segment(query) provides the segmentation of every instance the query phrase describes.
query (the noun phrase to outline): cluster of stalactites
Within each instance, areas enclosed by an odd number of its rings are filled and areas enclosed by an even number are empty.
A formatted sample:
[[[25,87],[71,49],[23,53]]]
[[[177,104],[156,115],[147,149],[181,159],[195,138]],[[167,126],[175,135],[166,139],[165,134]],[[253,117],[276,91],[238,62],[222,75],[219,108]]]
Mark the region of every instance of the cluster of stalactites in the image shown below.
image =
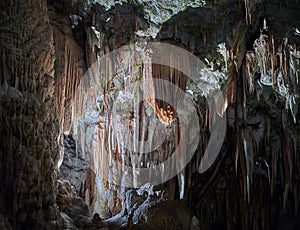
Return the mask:
[[[290,109],[290,110],[295,122],[296,122],[296,117],[298,101],[298,94],[299,70],[298,66],[300,61],[300,51],[297,50],[296,47],[289,43],[288,38],[283,38],[281,43],[279,45],[275,45],[274,36],[270,36],[266,23],[264,20],[264,25],[259,38],[255,40],[253,47],[255,51],[248,51],[246,55],[246,60],[248,87],[249,92],[254,92],[254,74],[259,73],[261,79],[257,82],[262,86],[271,86],[282,97],[286,99],[286,109]]]
[[[176,107],[180,102],[184,96],[186,91],[187,81],[187,76],[177,69],[170,67],[158,64],[152,64],[147,67],[151,68],[151,71],[145,72],[144,77],[147,81],[149,83],[145,92],[146,96],[146,100],[151,107],[155,110],[156,114],[162,123],[168,123],[173,122],[176,118]],[[178,68],[179,66],[183,63],[178,63]]]

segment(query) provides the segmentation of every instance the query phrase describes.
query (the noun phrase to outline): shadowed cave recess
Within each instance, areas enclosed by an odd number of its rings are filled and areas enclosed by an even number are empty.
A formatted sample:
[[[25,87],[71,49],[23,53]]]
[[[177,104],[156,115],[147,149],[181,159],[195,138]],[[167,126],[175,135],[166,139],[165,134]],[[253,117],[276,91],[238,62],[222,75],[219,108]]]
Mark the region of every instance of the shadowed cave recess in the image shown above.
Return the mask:
[[[0,7],[0,229],[192,229],[300,229],[300,127],[298,110],[300,86],[300,1],[296,0],[162,0],[158,1],[38,0],[2,0]]]

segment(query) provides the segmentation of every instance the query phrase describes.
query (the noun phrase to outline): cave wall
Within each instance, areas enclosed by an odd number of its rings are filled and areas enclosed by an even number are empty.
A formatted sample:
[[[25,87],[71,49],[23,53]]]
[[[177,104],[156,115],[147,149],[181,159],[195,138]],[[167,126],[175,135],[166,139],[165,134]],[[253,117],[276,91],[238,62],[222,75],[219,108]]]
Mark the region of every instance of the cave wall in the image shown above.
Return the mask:
[[[253,46],[260,39],[265,19],[268,27],[268,51],[277,53],[272,58],[267,56],[269,72],[277,75],[281,70],[287,72],[288,67],[283,67],[282,63],[287,63],[288,57],[281,59],[287,50],[282,49],[285,37],[288,37],[291,46],[298,47],[298,38],[290,33],[300,24],[292,1],[280,2],[260,1],[255,4],[248,1],[208,1],[206,7],[193,9],[191,8],[179,13],[163,24],[160,32],[154,40],[180,45],[195,54],[204,62],[209,61],[208,65],[215,65],[214,71],[225,71],[229,85],[223,94],[228,105],[227,114],[228,118],[227,137],[216,164],[205,173],[198,173],[199,165],[210,135],[209,128],[211,124],[209,108],[202,98],[198,98],[199,113],[201,117],[200,124],[203,129],[200,146],[194,158],[186,169],[186,180],[190,182],[185,188],[186,194],[184,198],[198,217],[203,228],[223,227],[232,228],[267,228],[287,219],[293,219],[298,208],[298,170],[291,172],[290,168],[296,169],[299,160],[297,156],[298,146],[297,122],[290,122],[297,119],[297,110],[286,106],[286,102],[290,99],[285,95],[278,94],[278,88],[271,89],[261,83],[260,78],[263,72],[258,49]],[[131,14],[126,7],[118,6],[107,12],[97,3],[92,9],[90,27],[87,34],[90,45],[87,49],[89,54],[88,62],[94,64],[99,56],[129,43],[138,41],[138,36],[133,36],[134,30],[131,20],[127,21],[122,18]],[[99,145],[92,154],[95,164],[92,168],[96,173],[100,168],[105,175],[96,177],[98,188],[96,195],[96,210],[105,218],[120,212],[125,191],[108,183],[106,179],[109,173],[106,168],[101,168],[102,144],[113,142],[118,138],[110,134],[116,128],[104,122],[110,111],[110,103],[117,99],[107,93],[108,97],[103,109],[107,114],[100,115],[95,131]],[[125,155],[125,164],[130,164],[131,153],[121,152],[121,148],[117,144],[109,148],[109,154],[118,159]],[[145,130],[142,106],[132,111],[131,119],[138,118],[135,124]],[[298,84],[294,84],[295,76],[286,75],[284,84],[290,85],[294,95],[298,93]],[[172,197],[178,198],[178,183],[176,179],[170,182]],[[223,42],[228,55],[223,64],[217,65],[224,60],[217,48]],[[156,70],[160,79],[169,74],[158,67]],[[279,210],[282,206],[283,211],[272,211],[272,206]],[[279,13],[274,16],[275,8]],[[98,38],[92,32],[100,34]],[[258,195],[255,191],[262,190]],[[274,71],[269,68],[273,65]],[[275,125],[279,122],[284,125]],[[292,225],[297,226],[292,220]],[[144,160],[150,162],[150,158]]]
[[[72,122],[72,106],[76,90],[81,79],[86,71],[86,64],[85,51],[83,45],[83,31],[76,33],[82,36],[77,38],[74,30],[70,16],[75,14],[79,17],[75,7],[63,2],[50,1],[48,4],[48,13],[52,29],[53,29],[53,34],[55,50],[55,61],[54,65],[55,71],[55,87],[56,105],[58,113],[60,128],[60,133],[70,133]],[[79,18],[76,26],[80,28],[83,22]]]
[[[134,5],[130,4],[117,5],[106,12],[104,7],[99,4],[92,5],[90,16],[90,25],[87,29],[87,39],[88,43],[87,48],[88,61],[91,68],[92,79],[97,83],[100,72],[105,76],[113,69],[124,68],[125,75],[135,71],[140,71],[138,67],[134,68],[124,67],[133,54],[129,52],[124,53],[121,57],[117,58],[113,56],[109,57],[105,63],[106,69],[98,65],[100,57],[120,48],[123,46],[134,43],[137,39],[134,31],[141,29],[145,30],[148,26],[145,20],[142,9]],[[114,141],[116,137],[112,133],[116,131],[118,127],[105,118],[110,115],[114,99],[110,94],[108,87],[104,94],[103,106],[106,112],[100,114],[97,120],[97,126],[87,127],[84,128],[85,132],[78,135],[82,138],[82,143],[90,143],[91,139],[91,135],[86,135],[86,133],[90,133],[94,135],[93,143],[97,143],[95,149],[87,148],[85,149],[91,153],[91,172],[96,175],[93,187],[95,191],[89,196],[89,201],[91,213],[99,213],[100,217],[104,219],[116,215],[121,211],[125,193],[125,188],[108,183],[107,176],[114,173],[108,169],[102,161],[107,153],[100,147]],[[119,157],[122,151],[118,151],[117,143],[108,150],[114,157]],[[83,89],[80,94],[84,95],[90,93]],[[86,97],[80,97],[76,98],[80,101]],[[78,113],[76,119],[82,114]]]
[[[73,100],[76,88],[86,69],[86,61],[83,43],[83,34],[80,30],[76,35],[72,29],[72,21],[69,15],[78,14],[80,7],[72,6],[68,2],[50,1],[11,1],[9,2],[1,2],[1,22],[0,26],[1,42],[1,72],[0,76],[1,88],[1,161],[0,174],[1,180],[0,201],[0,211],[3,216],[8,219],[13,229],[52,229],[61,228],[61,220],[56,202],[58,171],[63,159],[63,133],[71,130],[72,110]]]
[[[54,229],[59,228],[57,208],[55,202],[57,171],[57,166],[61,150],[57,143],[59,132],[59,122],[56,115],[56,109],[54,95],[55,88],[54,69],[55,53],[53,31],[48,17],[46,1],[1,1],[0,5],[1,11],[1,18],[0,27],[1,41],[0,51],[1,55],[0,74],[1,115],[0,126],[1,134],[0,163],[0,213],[7,218],[14,229],[40,228],[38,229],[49,228]]]
[[[300,226],[296,221],[296,213],[299,209],[299,116],[297,108],[289,105],[286,110],[287,97],[278,94],[273,88],[263,86],[258,82],[261,72],[253,45],[263,27],[263,19],[267,18],[270,51],[275,52],[272,69],[278,74],[280,69],[284,74],[285,83],[290,85],[294,95],[299,95],[299,84],[289,77],[289,73],[297,74],[289,66],[289,58],[287,54],[291,49],[284,45],[283,38],[288,37],[291,45],[299,51],[299,35],[293,34],[294,29],[299,28],[298,5],[297,0],[279,1],[235,1],[208,1],[205,8],[188,9],[179,13],[162,25],[162,29],[155,40],[179,44],[196,55],[202,60],[206,58],[212,62],[223,59],[216,49],[219,43],[224,42],[230,54],[226,64],[227,74],[232,77],[231,88],[224,94],[229,104],[227,111],[228,120],[227,137],[218,161],[208,172],[201,174],[197,172],[199,159],[203,156],[203,151],[209,137],[208,106],[200,106],[203,98],[198,99],[199,114],[203,115],[200,124],[203,130],[198,151],[186,170],[186,178],[189,182],[184,199],[198,218],[204,229],[216,228],[251,228],[264,229],[283,226]],[[77,86],[88,68],[95,64],[100,56],[140,39],[135,33],[138,29],[146,30],[148,26],[141,6],[129,4],[117,5],[107,12],[100,4],[94,4],[86,16],[83,5],[80,1],[73,5],[68,1],[16,1],[0,2],[1,13],[0,28],[0,134],[0,215],[8,220],[0,222],[8,228],[9,223],[14,229],[57,229],[61,224],[56,200],[58,168],[63,158],[63,133],[71,130],[72,114],[74,115],[74,101]],[[105,218],[114,215],[122,209],[122,200],[124,196],[124,189],[108,185],[106,181],[94,174],[100,165],[91,165],[92,174],[87,173],[88,203],[92,214],[96,196]],[[98,131],[99,142],[108,139],[102,132],[100,116]],[[179,197],[174,186],[178,183],[174,179],[171,183],[171,197]],[[117,158],[120,154],[118,147],[113,147],[112,152]],[[98,162],[99,152],[91,156],[92,162]],[[98,180],[102,190],[95,191],[94,183]],[[138,115],[140,111],[135,109],[134,114]]]
[[[299,27],[300,17],[296,15],[298,8],[297,1],[287,1],[283,2],[264,1],[256,2],[220,1],[217,5],[212,4],[208,8],[190,9],[179,13],[165,23],[157,37],[162,41],[169,42],[176,41],[181,43],[202,60],[206,58],[216,64],[222,58],[217,50],[218,44],[225,43],[226,49],[230,51],[226,63],[226,73],[230,78],[230,93],[225,89],[225,98],[229,103],[227,110],[227,132],[225,141],[216,163],[206,173],[196,171],[199,167],[199,159],[203,155],[208,139],[208,135],[205,131],[205,119],[199,122],[203,124],[202,142],[190,165],[192,173],[192,184],[187,190],[191,193],[186,198],[199,220],[201,228],[206,229],[245,229],[277,229],[288,228],[295,229],[300,225],[297,221],[299,210],[299,124],[298,101],[290,98],[299,98],[298,67],[299,59],[295,57],[294,51],[299,49],[299,36],[294,29]],[[269,83],[264,79],[265,75],[269,76]],[[200,114],[205,115],[203,105]],[[288,94],[285,87],[289,87]],[[199,103],[204,103],[200,98]]]

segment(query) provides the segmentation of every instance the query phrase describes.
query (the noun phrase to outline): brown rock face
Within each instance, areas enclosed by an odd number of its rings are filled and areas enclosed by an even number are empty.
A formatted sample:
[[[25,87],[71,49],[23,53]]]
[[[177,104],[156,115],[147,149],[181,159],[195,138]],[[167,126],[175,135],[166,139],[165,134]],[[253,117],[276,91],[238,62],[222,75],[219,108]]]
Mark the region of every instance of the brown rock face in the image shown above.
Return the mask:
[[[0,213],[8,219],[14,229],[38,228],[42,229],[47,227],[53,229],[58,228],[57,219],[58,215],[55,203],[57,168],[60,150],[57,144],[59,129],[54,98],[54,47],[53,32],[48,18],[46,1],[34,0],[23,1],[1,1],[0,6],[1,10],[0,33],[1,37],[0,48],[0,54],[1,58],[0,65],[0,151]]]
[[[74,98],[76,89],[80,81],[86,70],[85,55],[82,46],[81,48],[73,36],[73,32],[71,26],[71,21],[67,11],[66,6],[60,6],[54,3],[53,5],[49,5],[48,9],[51,26],[53,30],[53,34],[55,47],[55,61],[54,65],[55,71],[55,91],[56,103],[60,126],[60,133],[69,132],[71,128],[73,98]]]

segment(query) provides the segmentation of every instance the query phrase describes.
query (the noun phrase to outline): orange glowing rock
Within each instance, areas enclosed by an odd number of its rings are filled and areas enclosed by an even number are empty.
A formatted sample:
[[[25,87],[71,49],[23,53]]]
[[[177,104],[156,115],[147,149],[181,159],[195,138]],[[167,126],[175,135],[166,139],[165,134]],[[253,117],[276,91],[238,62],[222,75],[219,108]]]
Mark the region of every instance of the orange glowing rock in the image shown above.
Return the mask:
[[[166,111],[164,108],[159,108],[159,107],[158,103],[155,103],[155,109],[156,113],[159,118],[161,122],[165,123],[169,123],[173,121],[174,119],[174,115],[173,117],[174,112],[173,108],[168,104],[166,107]]]

